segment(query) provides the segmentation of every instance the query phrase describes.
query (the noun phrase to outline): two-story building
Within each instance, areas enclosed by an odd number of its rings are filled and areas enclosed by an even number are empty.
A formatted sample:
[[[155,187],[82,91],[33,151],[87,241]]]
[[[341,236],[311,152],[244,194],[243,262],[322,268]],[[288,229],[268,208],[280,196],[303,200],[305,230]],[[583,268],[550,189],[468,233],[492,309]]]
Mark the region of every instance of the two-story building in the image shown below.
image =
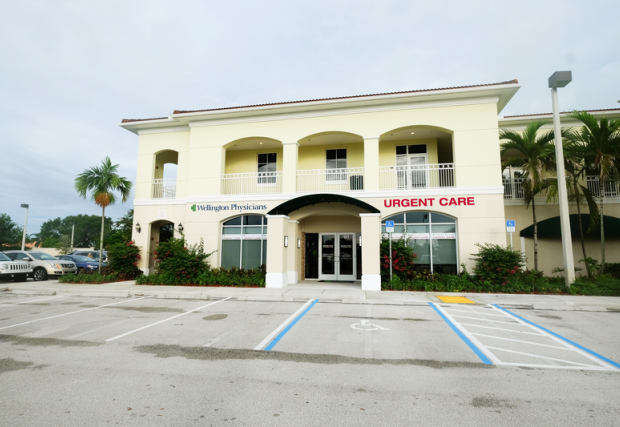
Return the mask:
[[[360,282],[363,290],[380,290],[380,243],[387,219],[395,222],[393,238],[409,238],[417,256],[417,269],[450,273],[458,272],[461,262],[471,267],[471,254],[477,252],[476,243],[506,244],[505,209],[506,194],[502,179],[498,137],[498,115],[520,87],[517,79],[503,83],[191,111],[175,111],[167,117],[122,121],[121,126],[139,135],[139,151],[135,200],[134,239],[143,252],[141,268],[148,273],[155,266],[153,253],[161,239],[169,237],[171,228],[182,230],[190,244],[203,240],[213,266],[251,268],[267,265],[267,287],[284,287],[302,280]],[[176,177],[166,173],[175,164]]]

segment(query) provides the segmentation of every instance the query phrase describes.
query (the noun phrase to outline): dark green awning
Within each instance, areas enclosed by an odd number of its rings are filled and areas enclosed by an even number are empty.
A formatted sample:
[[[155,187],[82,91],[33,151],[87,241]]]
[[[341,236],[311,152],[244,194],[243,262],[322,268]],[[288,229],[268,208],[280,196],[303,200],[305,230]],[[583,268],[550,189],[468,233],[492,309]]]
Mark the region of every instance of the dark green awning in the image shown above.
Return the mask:
[[[559,216],[538,222],[538,237],[561,237],[561,229],[560,220]],[[620,219],[615,217],[608,216],[604,216],[605,237],[620,237]],[[597,227],[595,231],[591,232],[587,232],[590,222],[590,214],[581,214],[581,220],[585,236],[600,236],[600,227]],[[579,237],[579,214],[571,214],[570,219],[571,233],[572,237]],[[532,225],[520,231],[520,237],[529,237],[533,238],[534,232],[534,226]]]
[[[332,194],[312,194],[314,195],[301,196],[283,203],[268,212],[268,215],[288,215],[289,213],[304,207],[321,203],[342,203],[356,206],[370,213],[381,213],[378,209],[371,205],[360,200],[348,196]]]

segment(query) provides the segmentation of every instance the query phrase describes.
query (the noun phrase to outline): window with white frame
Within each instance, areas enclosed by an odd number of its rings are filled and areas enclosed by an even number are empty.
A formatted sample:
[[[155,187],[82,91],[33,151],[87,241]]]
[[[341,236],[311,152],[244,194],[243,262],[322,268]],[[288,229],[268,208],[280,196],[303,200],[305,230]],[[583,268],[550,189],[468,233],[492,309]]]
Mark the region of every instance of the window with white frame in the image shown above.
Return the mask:
[[[267,226],[267,218],[261,215],[245,215],[236,217],[224,222],[222,226],[221,257],[221,267],[227,269],[231,268],[258,269],[262,264],[266,264]]]
[[[258,155],[258,184],[272,185],[276,185],[277,158],[277,153],[263,153]]]
[[[326,181],[347,181],[347,174],[346,170],[347,166],[347,149],[330,149],[326,151]]]

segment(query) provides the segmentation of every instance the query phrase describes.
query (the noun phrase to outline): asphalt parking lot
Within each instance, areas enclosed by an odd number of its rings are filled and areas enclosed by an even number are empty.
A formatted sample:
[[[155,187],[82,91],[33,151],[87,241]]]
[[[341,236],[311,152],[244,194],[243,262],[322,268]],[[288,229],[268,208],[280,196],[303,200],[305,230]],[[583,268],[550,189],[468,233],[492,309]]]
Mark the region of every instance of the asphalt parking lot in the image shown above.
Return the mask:
[[[215,425],[230,421],[245,425],[337,423],[345,425],[407,424],[414,421],[455,422],[465,425],[505,424],[560,425],[564,421],[595,425],[618,425],[620,340],[617,326],[620,313],[590,312],[554,312],[462,304],[373,305],[332,303],[315,300],[284,302],[239,301],[232,298],[213,301],[135,297],[35,296],[0,293],[0,376],[3,425],[98,425],[121,423],[174,425],[192,423]],[[299,395],[306,395],[307,403],[300,403]]]

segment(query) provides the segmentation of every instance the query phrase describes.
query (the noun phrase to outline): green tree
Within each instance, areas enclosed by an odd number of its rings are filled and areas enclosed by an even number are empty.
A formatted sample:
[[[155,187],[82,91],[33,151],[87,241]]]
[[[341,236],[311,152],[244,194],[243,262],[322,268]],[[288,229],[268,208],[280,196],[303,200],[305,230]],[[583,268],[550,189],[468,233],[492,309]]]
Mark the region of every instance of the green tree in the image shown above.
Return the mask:
[[[104,240],[104,247],[110,249],[112,245],[119,243],[126,243],[130,241],[132,237],[133,221],[134,209],[129,209],[127,214],[115,222],[112,230]]]
[[[78,215],[70,215],[62,219],[61,218],[51,219],[42,224],[37,237],[43,243],[43,247],[56,247],[62,236],[66,235],[71,236],[73,224],[75,227],[74,238],[74,242],[73,246],[78,248],[97,247],[100,242],[100,235],[101,217],[94,215],[88,215],[80,214]],[[105,217],[105,233],[107,234],[112,230],[113,222],[111,218]]]
[[[9,215],[4,213],[0,215],[0,250],[17,249],[21,248],[21,243],[22,231],[18,225],[18,224],[13,221]]]
[[[520,167],[523,171],[523,188],[526,207],[532,206],[534,233],[534,266],[538,271],[538,254],[537,223],[535,205],[535,198],[545,187],[543,172],[545,165],[549,163],[554,153],[554,147],[551,143],[554,139],[554,132],[550,131],[538,137],[539,129],[544,125],[544,121],[534,121],[528,125],[522,134],[512,130],[500,130],[500,140],[507,140],[501,146],[501,156],[507,159],[502,162],[503,169],[509,166]]]
[[[586,168],[594,171],[598,177],[599,187],[598,199],[600,204],[598,208],[601,242],[601,274],[605,270],[605,250],[604,211],[605,187],[610,180],[618,181],[618,175],[620,171],[620,119],[611,120],[604,118],[597,120],[593,115],[586,112],[575,112],[567,116],[582,122],[583,126],[568,133],[566,138],[582,159]]]
[[[116,200],[115,190],[121,193],[122,199],[122,203],[126,202],[131,192],[132,183],[124,177],[120,177],[117,173],[118,165],[112,165],[109,156],[102,161],[101,167],[93,167],[78,175],[75,180],[75,189],[81,197],[86,198],[88,192],[91,191],[91,196],[95,203],[102,208],[101,227],[100,253],[99,262],[99,271],[101,271],[101,263],[103,248],[103,244],[105,220],[105,207],[115,204]]]

